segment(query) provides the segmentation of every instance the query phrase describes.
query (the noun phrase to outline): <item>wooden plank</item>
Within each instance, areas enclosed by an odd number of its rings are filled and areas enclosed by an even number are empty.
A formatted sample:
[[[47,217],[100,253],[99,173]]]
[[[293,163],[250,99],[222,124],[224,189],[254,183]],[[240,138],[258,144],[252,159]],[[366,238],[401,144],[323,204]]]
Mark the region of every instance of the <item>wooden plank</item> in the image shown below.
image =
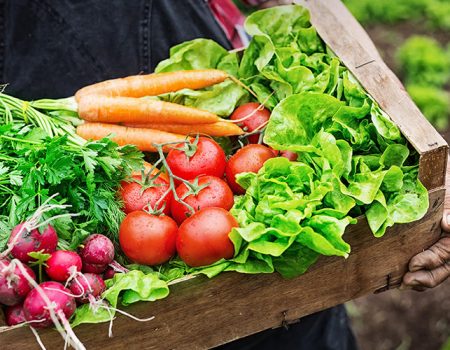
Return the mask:
[[[345,237],[352,246],[352,252],[347,260],[340,258],[323,258],[305,274],[292,280],[285,280],[277,274],[263,275],[245,275],[234,273],[225,273],[211,280],[199,277],[173,286],[167,299],[151,303],[139,303],[128,308],[128,312],[140,317],[157,316],[154,320],[147,323],[134,322],[120,315],[114,323],[114,338],[107,339],[107,324],[95,325],[82,325],[75,330],[88,349],[102,349],[107,345],[108,349],[122,349],[126,346],[145,345],[145,349],[201,349],[213,347],[269,328],[279,327],[285,322],[292,322],[303,316],[370,293],[397,287],[406,269],[407,263],[411,257],[437,241],[441,232],[439,223],[442,216],[444,193],[443,188],[430,193],[430,210],[422,220],[406,225],[397,225],[390,229],[383,238],[377,239],[373,237],[364,218],[347,230]],[[0,334],[0,348],[5,350],[36,349],[30,330],[24,328]],[[40,332],[44,344],[50,349],[62,348],[62,341],[53,329]]]
[[[421,180],[428,189],[438,188],[444,185],[447,153],[448,149],[447,143],[426,119],[411,99],[400,81],[383,61],[370,38],[361,26],[342,3],[338,0],[297,0],[296,2],[308,8],[311,14],[311,21],[324,41],[336,54],[345,65],[355,76],[361,84],[399,127],[402,133],[420,154],[420,167],[419,176]]]

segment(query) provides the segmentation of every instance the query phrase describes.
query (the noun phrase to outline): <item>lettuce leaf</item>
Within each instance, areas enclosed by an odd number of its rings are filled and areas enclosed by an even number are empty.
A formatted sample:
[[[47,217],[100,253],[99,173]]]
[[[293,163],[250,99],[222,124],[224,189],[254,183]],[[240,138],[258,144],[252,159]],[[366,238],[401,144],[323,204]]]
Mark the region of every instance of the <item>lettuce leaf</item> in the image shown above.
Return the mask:
[[[153,301],[167,297],[169,293],[169,289],[167,283],[159,278],[159,274],[155,273],[150,273],[146,274],[138,270],[134,270],[127,273],[116,273],[112,279],[105,281],[107,289],[102,296],[103,300],[107,301],[113,308],[117,307],[120,299],[121,304],[125,306],[140,301]],[[74,327],[83,323],[97,323],[110,321],[115,313],[112,309],[109,311],[103,308],[94,308],[89,304],[85,304],[77,308],[72,320],[71,325]]]

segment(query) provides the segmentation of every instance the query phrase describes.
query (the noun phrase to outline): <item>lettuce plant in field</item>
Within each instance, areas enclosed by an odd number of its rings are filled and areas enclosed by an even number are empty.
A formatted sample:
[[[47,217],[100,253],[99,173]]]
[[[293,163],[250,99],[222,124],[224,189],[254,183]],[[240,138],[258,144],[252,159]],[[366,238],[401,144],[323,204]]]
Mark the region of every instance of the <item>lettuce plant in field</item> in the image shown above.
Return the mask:
[[[363,24],[394,23],[405,21],[411,21],[424,23],[428,27],[444,30],[450,29],[450,3],[446,0],[398,0],[394,1],[390,0],[344,0],[345,4],[356,18]]]
[[[399,49],[397,53],[397,63],[403,75],[405,84],[412,84],[429,85],[437,87],[442,87],[450,80],[450,62],[445,50],[441,47],[437,41],[429,37],[423,36],[413,36],[406,41]]]
[[[407,86],[407,91],[422,112],[433,125],[439,130],[445,130],[449,127],[450,111],[450,93],[442,89],[431,86],[424,86],[412,84]]]

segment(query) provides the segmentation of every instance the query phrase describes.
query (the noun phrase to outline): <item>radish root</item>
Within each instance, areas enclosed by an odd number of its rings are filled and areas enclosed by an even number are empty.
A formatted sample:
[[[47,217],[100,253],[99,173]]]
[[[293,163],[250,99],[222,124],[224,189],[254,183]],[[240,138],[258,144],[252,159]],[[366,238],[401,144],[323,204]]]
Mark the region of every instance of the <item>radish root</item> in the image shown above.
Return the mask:
[[[41,223],[39,221],[43,214],[50,211],[57,209],[65,209],[71,206],[69,205],[53,204],[49,204],[50,201],[58,195],[58,193],[55,193],[46,200],[34,213],[24,224],[19,231],[14,237],[12,241],[7,245],[7,249],[0,254],[0,259],[5,258],[12,251],[18,240],[23,233],[25,231],[29,232],[42,226],[47,224],[52,221],[59,218],[66,217],[72,217],[80,215],[78,214],[73,214],[69,213],[57,215],[50,218]]]
[[[46,348],[43,343],[37,331],[32,327],[30,327],[30,329],[35,337],[37,342],[42,350],[46,350]]]

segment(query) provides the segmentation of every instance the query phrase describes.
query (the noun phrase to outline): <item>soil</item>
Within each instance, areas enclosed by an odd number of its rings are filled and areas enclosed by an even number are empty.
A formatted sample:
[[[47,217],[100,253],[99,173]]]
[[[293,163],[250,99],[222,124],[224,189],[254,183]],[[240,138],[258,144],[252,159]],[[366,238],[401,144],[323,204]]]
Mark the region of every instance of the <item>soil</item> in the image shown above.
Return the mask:
[[[392,290],[381,294],[372,295],[347,303],[347,307],[356,337],[361,350],[450,350],[450,279],[440,286],[422,293],[411,291]],[[394,25],[379,25],[366,28],[389,67],[401,77],[401,71],[395,62],[395,51],[405,39],[414,34],[420,34],[432,36],[442,44],[447,45],[450,39],[450,34],[442,31],[433,31],[425,27],[420,23],[407,22]],[[450,129],[442,133],[447,142],[450,142]]]

